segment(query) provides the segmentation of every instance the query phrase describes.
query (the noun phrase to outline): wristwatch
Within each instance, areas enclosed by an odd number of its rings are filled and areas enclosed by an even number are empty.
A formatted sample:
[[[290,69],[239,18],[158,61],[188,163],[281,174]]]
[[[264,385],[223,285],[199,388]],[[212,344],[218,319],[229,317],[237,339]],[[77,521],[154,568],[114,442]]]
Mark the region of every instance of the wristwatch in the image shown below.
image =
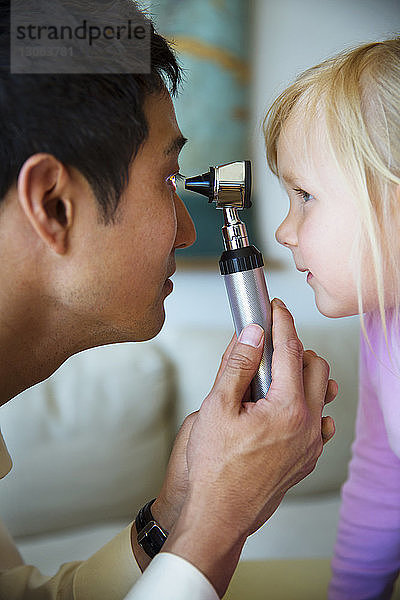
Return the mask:
[[[154,518],[151,511],[151,507],[155,500],[155,498],[147,503],[138,513],[135,522],[137,533],[137,541],[138,543],[149,557],[152,558],[159,553],[168,536],[168,532],[164,530]]]

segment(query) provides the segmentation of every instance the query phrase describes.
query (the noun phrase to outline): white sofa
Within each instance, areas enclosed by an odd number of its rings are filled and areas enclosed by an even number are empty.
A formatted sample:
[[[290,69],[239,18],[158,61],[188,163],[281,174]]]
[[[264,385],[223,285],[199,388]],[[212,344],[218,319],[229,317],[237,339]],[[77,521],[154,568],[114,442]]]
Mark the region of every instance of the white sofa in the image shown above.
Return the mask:
[[[174,434],[185,415],[198,408],[211,386],[222,354],[231,336],[231,329],[189,327],[168,329],[167,334],[149,342],[138,344],[121,344],[94,349],[73,357],[47,381],[25,392],[0,409],[1,428],[14,462],[13,470],[0,484],[0,502],[2,516],[15,538],[26,561],[34,564],[47,574],[55,572],[60,564],[66,561],[86,558],[129,522],[143,503],[155,495],[160,485]],[[314,473],[290,491],[279,509],[266,525],[249,539],[243,553],[243,559],[330,557],[333,547],[339,502],[339,489],[345,478],[353,433],[357,396],[359,326],[355,319],[343,319],[332,323],[328,319],[323,326],[296,325],[306,348],[310,347],[329,359],[332,368],[331,375],[339,382],[339,395],[327,412],[335,417],[337,432],[334,439],[327,446]]]

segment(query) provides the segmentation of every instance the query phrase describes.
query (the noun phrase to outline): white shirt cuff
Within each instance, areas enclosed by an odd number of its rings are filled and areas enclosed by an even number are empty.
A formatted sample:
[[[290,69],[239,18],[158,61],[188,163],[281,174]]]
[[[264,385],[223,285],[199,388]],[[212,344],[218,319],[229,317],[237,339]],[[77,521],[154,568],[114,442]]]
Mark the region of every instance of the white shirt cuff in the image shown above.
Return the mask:
[[[200,600],[220,600],[214,588],[208,580],[199,570],[186,560],[174,554],[162,552],[154,557],[150,564],[126,596],[125,600],[151,600],[157,598],[157,600]]]

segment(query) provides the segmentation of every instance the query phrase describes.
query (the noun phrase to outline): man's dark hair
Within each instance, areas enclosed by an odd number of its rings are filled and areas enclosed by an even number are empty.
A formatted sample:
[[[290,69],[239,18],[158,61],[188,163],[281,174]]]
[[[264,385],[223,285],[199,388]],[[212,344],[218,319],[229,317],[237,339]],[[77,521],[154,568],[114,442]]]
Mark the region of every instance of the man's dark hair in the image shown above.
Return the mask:
[[[77,168],[90,184],[99,205],[99,213],[105,224],[112,222],[122,193],[128,181],[129,167],[148,134],[148,126],[143,109],[144,101],[147,95],[167,89],[175,96],[181,77],[181,69],[167,41],[157,33],[150,21],[151,37],[151,72],[146,74],[12,74],[2,59],[0,73],[0,201],[17,179],[24,162],[33,154],[43,152],[52,154],[65,165]],[[2,26],[0,51],[3,58],[8,55],[9,36],[4,25],[7,15],[3,12],[1,16]]]

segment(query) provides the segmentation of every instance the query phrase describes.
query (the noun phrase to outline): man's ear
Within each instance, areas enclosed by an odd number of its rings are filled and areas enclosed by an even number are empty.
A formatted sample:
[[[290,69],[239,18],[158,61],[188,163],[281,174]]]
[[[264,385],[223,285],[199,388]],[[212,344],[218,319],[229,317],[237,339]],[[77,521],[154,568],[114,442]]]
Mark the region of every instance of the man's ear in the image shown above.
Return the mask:
[[[63,164],[50,154],[38,153],[30,157],[24,164],[19,174],[17,185],[19,203],[26,217],[42,241],[58,254],[63,254],[67,251],[68,233],[73,221],[73,203],[68,194],[70,175]]]

